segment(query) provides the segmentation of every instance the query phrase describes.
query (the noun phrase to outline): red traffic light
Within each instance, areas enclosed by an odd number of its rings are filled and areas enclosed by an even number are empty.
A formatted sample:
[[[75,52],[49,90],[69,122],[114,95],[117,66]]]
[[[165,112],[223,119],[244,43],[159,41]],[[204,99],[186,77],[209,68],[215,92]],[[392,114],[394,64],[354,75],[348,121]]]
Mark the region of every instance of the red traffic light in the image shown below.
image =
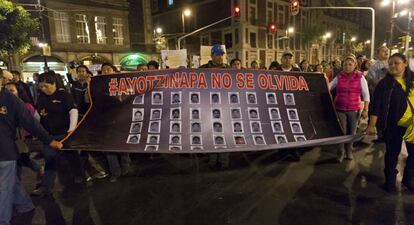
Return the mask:
[[[299,0],[291,0],[290,9],[290,10],[292,14],[293,15],[297,15],[299,12],[299,6],[300,8]]]
[[[234,16],[236,17],[240,17],[240,11],[241,11],[239,6],[235,6],[234,9]]]
[[[269,22],[268,28],[268,32],[271,33],[276,33],[277,29],[277,26],[275,22],[271,22],[270,24]]]

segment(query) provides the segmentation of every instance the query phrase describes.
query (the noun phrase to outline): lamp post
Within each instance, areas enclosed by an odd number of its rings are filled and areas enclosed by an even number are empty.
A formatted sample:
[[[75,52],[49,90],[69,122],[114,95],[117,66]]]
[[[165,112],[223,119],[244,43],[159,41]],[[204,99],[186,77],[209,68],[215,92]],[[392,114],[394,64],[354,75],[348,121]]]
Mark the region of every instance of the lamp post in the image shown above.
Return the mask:
[[[323,36],[323,40],[324,38],[326,45],[328,42],[328,38],[329,40],[332,36],[332,33],[331,32],[326,32]],[[332,55],[332,48],[330,43],[329,48],[329,55],[330,53],[329,57],[329,61],[331,61]]]
[[[284,39],[286,39],[287,44],[285,44],[285,46],[287,45],[287,50],[290,50],[290,42],[289,38],[290,34],[293,34],[295,30],[294,27],[288,27],[285,31],[285,35]]]
[[[189,9],[185,9],[182,13],[181,15],[182,19],[182,33],[185,34],[185,17],[189,17],[191,14],[191,10]],[[184,46],[185,44],[185,40],[183,44]]]
[[[41,55],[43,56],[44,64],[43,70],[44,72],[49,71],[49,69],[47,59],[47,55],[50,55],[45,51],[48,46],[48,45],[49,44],[40,42],[39,44],[38,42],[38,45],[41,50]]]

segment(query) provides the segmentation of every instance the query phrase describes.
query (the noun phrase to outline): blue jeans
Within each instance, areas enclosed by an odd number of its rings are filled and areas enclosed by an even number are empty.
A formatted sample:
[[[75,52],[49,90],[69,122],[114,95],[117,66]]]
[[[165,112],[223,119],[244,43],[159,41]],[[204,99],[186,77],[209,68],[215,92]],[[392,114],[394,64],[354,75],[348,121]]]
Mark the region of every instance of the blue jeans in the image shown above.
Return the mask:
[[[41,180],[40,185],[45,188],[52,193],[55,182],[57,174],[57,155],[59,154],[59,150],[54,149],[47,145],[43,145],[43,151],[45,162],[45,168],[44,175]],[[74,176],[84,177],[84,173],[79,153],[76,151],[64,151],[63,155],[69,162],[70,169]],[[59,136],[53,136],[54,140],[59,140],[65,137],[61,135]]]
[[[10,225],[10,221],[12,217],[13,205],[16,206],[17,211],[20,213],[26,212],[32,210],[34,206],[31,199],[24,189],[20,181],[17,176],[17,161],[0,161],[0,225]]]

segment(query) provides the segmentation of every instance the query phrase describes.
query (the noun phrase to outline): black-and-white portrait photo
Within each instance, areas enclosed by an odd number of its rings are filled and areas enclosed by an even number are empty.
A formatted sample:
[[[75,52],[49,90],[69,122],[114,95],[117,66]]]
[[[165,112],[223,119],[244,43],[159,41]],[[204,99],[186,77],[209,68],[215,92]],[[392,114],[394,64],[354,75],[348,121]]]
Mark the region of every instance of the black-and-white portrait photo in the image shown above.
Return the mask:
[[[229,99],[229,103],[232,104],[239,104],[240,102],[239,97],[239,93],[235,92],[230,92],[228,93]]]
[[[170,124],[170,132],[173,133],[181,133],[181,121],[171,121]]]
[[[296,141],[296,142],[305,141],[307,140],[305,136],[303,135],[294,135],[294,137]]]
[[[132,120],[135,121],[142,121],[144,117],[144,109],[142,108],[133,108],[132,116]]]
[[[236,133],[242,133],[243,131],[243,122],[241,121],[237,121],[232,123],[233,127],[233,132]]]
[[[148,132],[151,133],[160,133],[161,123],[161,121],[151,121],[149,125],[149,127]]]
[[[266,145],[266,143],[263,135],[253,135],[253,140],[255,145]]]
[[[285,135],[275,135],[275,139],[277,144],[287,143],[287,140]]]
[[[181,144],[181,135],[170,135],[169,144]]]
[[[133,103],[134,104],[144,104],[144,98],[145,94],[140,94],[136,96],[135,97]]]
[[[290,120],[299,120],[297,109],[288,108],[287,111],[289,121]]]
[[[220,92],[210,92],[210,103],[213,104],[221,104],[221,96]]]
[[[193,120],[200,120],[200,112],[201,114],[200,108],[190,108],[190,119]]]
[[[200,135],[192,135],[190,136],[191,144],[192,145],[202,145],[202,136]]]
[[[171,104],[180,104],[182,102],[181,93],[182,92],[171,92]]]
[[[223,126],[221,122],[214,122],[213,125],[213,131],[216,132],[221,132],[219,133],[223,132]]]
[[[302,133],[303,133],[303,131],[300,123],[298,122],[290,122],[291,130],[293,134]]]
[[[151,109],[151,113],[150,120],[160,120],[161,118],[162,113],[162,109],[160,108],[156,108],[158,109]]]
[[[276,94],[272,92],[267,92],[266,94],[266,98],[267,104],[277,104]]]
[[[257,108],[253,108],[249,107],[248,109],[249,119],[254,119],[252,120],[260,119],[259,113],[259,109]]]
[[[221,109],[217,108],[213,108],[212,111],[212,119],[220,119],[221,117]]]
[[[181,108],[171,108],[170,111],[170,119],[173,120],[181,120]]]
[[[201,123],[199,122],[195,122],[191,123],[191,132],[201,132]]]
[[[190,104],[200,104],[200,93],[198,92],[191,92],[189,93],[190,97]]]
[[[146,145],[144,151],[158,151],[159,146],[157,145]]]
[[[294,105],[296,104],[295,101],[293,93],[283,93],[285,105]]]
[[[280,115],[279,108],[271,108],[267,109],[269,110],[269,116],[271,120],[277,120],[281,119]]]
[[[225,139],[223,135],[213,135],[214,143],[216,145],[224,145],[226,144]]]
[[[231,118],[234,119],[241,119],[242,117],[241,109],[239,108],[231,108]]]
[[[283,126],[281,121],[273,121],[271,122],[272,126],[272,129],[274,133],[283,133],[284,131]]]
[[[257,104],[257,97],[255,92],[246,92],[246,97],[248,105],[249,104]]]
[[[159,144],[160,135],[148,135],[147,140],[147,144],[153,144],[151,145]]]
[[[152,92],[152,104],[155,105],[162,105],[163,103],[163,92]]]
[[[140,122],[135,122],[137,123],[132,123],[130,129],[130,133],[140,133],[142,129],[142,124],[144,123]]]
[[[140,134],[132,134],[128,136],[127,143],[130,144],[138,144],[140,140]]]
[[[235,145],[245,145],[246,143],[245,137],[242,135],[233,135],[233,137]]]
[[[260,121],[250,121],[251,134],[252,133],[262,133],[262,129]]]

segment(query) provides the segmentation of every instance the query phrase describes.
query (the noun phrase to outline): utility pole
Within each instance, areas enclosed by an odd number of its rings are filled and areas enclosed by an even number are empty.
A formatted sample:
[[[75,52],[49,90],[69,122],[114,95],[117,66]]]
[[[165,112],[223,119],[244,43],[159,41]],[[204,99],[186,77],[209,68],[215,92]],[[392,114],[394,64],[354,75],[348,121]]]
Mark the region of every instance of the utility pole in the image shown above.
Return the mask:
[[[41,0],[37,0],[37,4],[36,9],[37,7],[39,11],[38,14],[39,20],[41,27],[40,25],[41,33],[41,42],[43,42],[41,45],[40,42],[38,46],[42,48],[41,51],[43,58],[44,62],[44,66],[43,70],[44,72],[49,71],[48,63],[47,61],[47,57],[45,54],[44,48],[46,48],[47,42],[45,36],[45,29],[44,25],[43,16],[42,14],[44,10],[44,8],[41,4]]]

